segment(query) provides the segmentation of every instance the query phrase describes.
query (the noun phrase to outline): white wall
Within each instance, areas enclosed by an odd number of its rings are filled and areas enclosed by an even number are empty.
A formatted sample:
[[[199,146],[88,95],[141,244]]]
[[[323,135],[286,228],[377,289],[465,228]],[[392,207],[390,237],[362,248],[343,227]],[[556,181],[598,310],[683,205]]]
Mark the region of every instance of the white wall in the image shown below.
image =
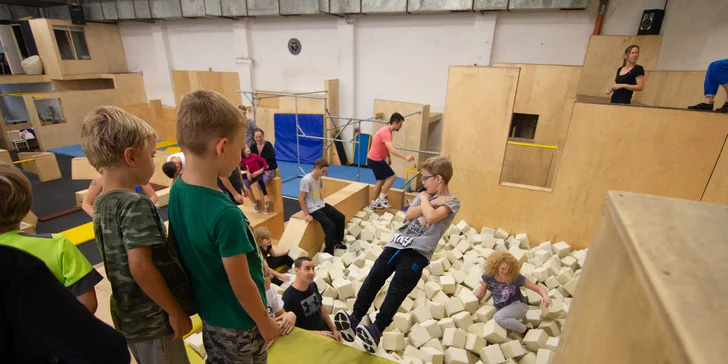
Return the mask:
[[[582,65],[590,37],[593,31],[597,13],[598,1],[591,0],[587,9],[582,11],[563,11],[531,12],[519,11],[500,13],[497,23],[493,49],[493,62],[512,63],[527,63],[569,65]]]
[[[328,17],[290,17],[230,19],[194,19],[158,21],[154,24],[122,21],[120,28],[130,71],[143,71],[149,99],[161,98],[166,105],[174,105],[169,69],[237,71],[240,75],[242,89],[301,91],[322,90],[324,79],[336,78],[340,80],[340,116],[371,117],[374,98],[379,98],[431,104],[431,111],[443,112],[449,65],[477,64],[486,66],[492,62],[506,62],[581,65],[594,26],[598,5],[598,0],[592,0],[585,11],[533,11],[412,15],[370,15],[346,18]],[[728,0],[670,0],[663,28],[664,41],[658,69],[705,69],[710,61],[725,57],[728,53],[728,21]],[[642,10],[664,7],[664,0],[611,0],[603,29],[605,35],[636,35]],[[302,53],[297,56],[290,55],[287,46],[288,40],[295,37],[302,42]]]

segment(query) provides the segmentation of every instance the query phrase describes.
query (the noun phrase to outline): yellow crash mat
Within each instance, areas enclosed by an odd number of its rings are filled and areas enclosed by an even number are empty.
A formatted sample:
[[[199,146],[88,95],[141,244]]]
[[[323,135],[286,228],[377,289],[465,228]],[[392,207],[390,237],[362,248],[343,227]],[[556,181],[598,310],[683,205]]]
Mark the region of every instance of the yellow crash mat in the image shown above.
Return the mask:
[[[275,364],[293,363],[298,364],[323,364],[321,363],[334,364],[343,363],[350,364],[354,363],[361,364],[391,364],[395,362],[370,354],[301,329],[295,328],[293,332],[288,335],[278,338],[269,349],[268,358],[268,363]]]

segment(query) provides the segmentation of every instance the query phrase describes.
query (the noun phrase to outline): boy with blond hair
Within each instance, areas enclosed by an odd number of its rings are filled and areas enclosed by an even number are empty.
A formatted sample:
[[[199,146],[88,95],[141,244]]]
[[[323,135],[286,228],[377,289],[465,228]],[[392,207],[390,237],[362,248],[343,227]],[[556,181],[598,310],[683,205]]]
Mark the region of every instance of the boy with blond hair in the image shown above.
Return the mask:
[[[85,257],[70,241],[60,234],[32,234],[20,231],[20,224],[22,220],[30,211],[32,203],[32,187],[26,176],[15,166],[7,164],[0,164],[0,201],[4,201],[0,206],[0,245],[10,246],[24,251],[42,260],[54,275],[91,313],[95,313],[97,306],[97,299],[94,286],[102,280],[102,276],[94,269]]]
[[[239,208],[218,188],[217,179],[227,177],[240,161],[240,155],[245,142],[246,123],[240,111],[220,94],[209,90],[197,90],[185,95],[180,103],[177,118],[177,139],[186,157],[184,173],[175,180],[170,193],[169,206],[170,229],[180,249],[182,261],[188,272],[195,294],[198,310],[203,322],[203,341],[210,363],[267,363],[267,344],[280,334],[280,329],[275,320],[269,317],[266,309],[264,268],[260,251],[257,247],[251,225]]]
[[[156,137],[154,130],[142,120],[116,107],[101,107],[89,115],[82,124],[81,135],[82,148],[90,163],[102,176],[104,193],[95,200],[93,218],[94,232],[112,290],[110,308],[115,327],[124,335],[138,364],[157,363],[189,363],[182,339],[192,328],[189,315],[193,310],[194,303],[186,276],[178,261],[174,247],[169,244],[164,225],[154,205],[147,196],[135,193],[134,186],[147,184],[155,171]]]
[[[339,310],[335,315],[335,324],[343,339],[349,342],[354,341],[355,335],[361,339],[366,350],[373,353],[377,350],[381,335],[392,322],[393,317],[406,297],[418,283],[424,268],[428,265],[440,239],[453,220],[460,207],[459,199],[449,193],[448,184],[454,174],[450,160],[445,157],[434,157],[426,160],[422,165],[422,183],[425,190],[414,199],[406,213],[406,223],[397,230],[372,267],[358,294],[352,314]],[[394,274],[382,305],[374,323],[367,326],[358,324],[367,313],[377,294],[387,279]]]

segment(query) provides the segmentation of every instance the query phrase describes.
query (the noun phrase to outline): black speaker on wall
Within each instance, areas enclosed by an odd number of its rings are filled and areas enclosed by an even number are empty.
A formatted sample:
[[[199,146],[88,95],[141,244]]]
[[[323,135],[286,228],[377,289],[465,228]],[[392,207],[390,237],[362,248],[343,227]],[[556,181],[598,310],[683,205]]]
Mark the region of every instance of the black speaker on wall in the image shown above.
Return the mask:
[[[660,33],[661,27],[665,13],[665,10],[659,9],[651,9],[649,10],[645,10],[642,17],[639,28],[638,35],[659,35]]]
[[[81,25],[86,24],[82,5],[78,4],[72,4],[70,5],[69,6],[69,10],[71,18],[73,24]]]

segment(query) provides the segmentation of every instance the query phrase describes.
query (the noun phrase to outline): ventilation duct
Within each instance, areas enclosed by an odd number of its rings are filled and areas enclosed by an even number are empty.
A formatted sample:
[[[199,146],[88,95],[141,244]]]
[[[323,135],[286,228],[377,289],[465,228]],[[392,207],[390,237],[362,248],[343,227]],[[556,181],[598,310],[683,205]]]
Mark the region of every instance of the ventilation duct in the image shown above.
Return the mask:
[[[114,0],[101,0],[101,6],[104,20],[111,21],[115,21],[119,20],[116,1]]]
[[[311,15],[320,14],[319,7],[320,7],[319,0],[279,0],[280,8],[280,15]]]
[[[116,0],[117,15],[119,20],[131,19],[135,19],[136,17],[135,13],[134,8],[133,0]]]
[[[248,15],[247,8],[246,0],[220,0],[222,11],[222,16],[231,17],[246,16]]]
[[[407,0],[362,0],[361,5],[363,13],[369,13],[373,14],[380,13],[407,13]]]
[[[264,16],[279,15],[279,4],[278,0],[247,0],[247,8],[249,16]]]
[[[532,10],[555,9],[585,9],[588,4],[588,0],[510,0],[509,10]]]
[[[133,0],[134,12],[137,19],[152,19],[151,8],[149,0]]]
[[[477,11],[482,11],[503,10],[508,10],[508,0],[475,0],[474,2],[473,9]]]
[[[105,21],[101,2],[98,0],[86,0],[83,6],[84,16],[87,21]]]
[[[205,8],[205,0],[178,0],[181,8],[181,13],[183,17],[203,17],[206,15]]]
[[[151,13],[151,17],[155,19],[182,18],[181,0],[149,0],[149,2]]]
[[[440,12],[463,11],[472,11],[473,5],[473,0],[409,0],[407,10],[412,13],[429,12]]]
[[[222,16],[222,5],[220,0],[204,0],[205,10],[205,14],[208,16],[213,16],[217,17]]]

